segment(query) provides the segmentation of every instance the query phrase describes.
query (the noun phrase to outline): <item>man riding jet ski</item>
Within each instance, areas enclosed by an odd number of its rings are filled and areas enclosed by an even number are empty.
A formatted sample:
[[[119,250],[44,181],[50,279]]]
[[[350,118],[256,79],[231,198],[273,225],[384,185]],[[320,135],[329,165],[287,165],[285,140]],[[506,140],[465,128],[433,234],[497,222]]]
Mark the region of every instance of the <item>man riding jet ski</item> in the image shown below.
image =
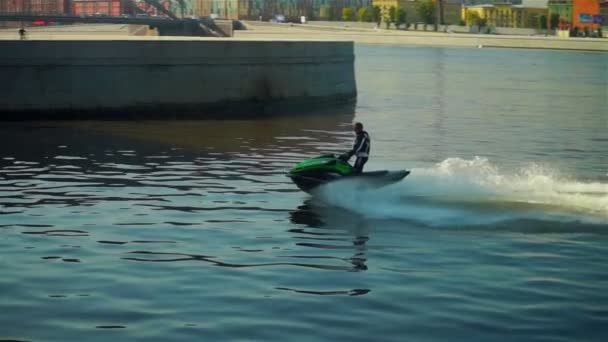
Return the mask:
[[[288,175],[297,186],[305,192],[309,192],[320,185],[333,181],[346,178],[359,179],[374,187],[381,187],[399,181],[407,176],[410,172],[405,170],[391,171],[384,170],[380,171],[362,172],[364,166],[368,159],[371,146],[371,141],[368,133],[363,130],[363,125],[357,121],[354,126],[354,130],[356,134],[355,142],[351,150],[337,157],[333,155],[326,155],[302,161],[294,166],[289,172]],[[354,167],[347,162],[354,154],[356,158]]]
[[[354,173],[361,173],[365,164],[368,160],[371,147],[371,141],[368,133],[363,130],[363,124],[357,121],[354,125],[354,130],[356,137],[353,147],[351,150],[341,155],[340,159],[347,161],[354,155],[356,156],[356,160],[354,166]]]

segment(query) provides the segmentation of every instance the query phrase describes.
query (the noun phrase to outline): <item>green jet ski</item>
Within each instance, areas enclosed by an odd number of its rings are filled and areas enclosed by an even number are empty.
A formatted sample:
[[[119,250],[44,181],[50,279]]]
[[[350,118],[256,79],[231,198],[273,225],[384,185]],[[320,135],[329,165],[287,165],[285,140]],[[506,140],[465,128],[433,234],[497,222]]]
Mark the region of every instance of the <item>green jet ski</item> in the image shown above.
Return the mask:
[[[387,171],[386,170],[355,173],[354,169],[347,161],[333,155],[325,155],[302,161],[295,165],[287,174],[298,187],[305,192],[309,192],[319,186],[331,182],[342,179],[354,179],[361,180],[373,187],[382,187],[399,181],[406,177],[410,172],[406,170]]]

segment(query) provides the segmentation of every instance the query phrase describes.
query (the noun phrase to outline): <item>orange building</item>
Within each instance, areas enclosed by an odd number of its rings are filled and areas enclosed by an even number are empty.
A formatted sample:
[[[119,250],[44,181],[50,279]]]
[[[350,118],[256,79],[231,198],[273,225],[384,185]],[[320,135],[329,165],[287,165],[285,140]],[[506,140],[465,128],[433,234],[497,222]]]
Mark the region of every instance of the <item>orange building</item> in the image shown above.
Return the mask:
[[[572,21],[573,27],[586,28],[597,28],[598,24],[594,24],[594,16],[599,15],[599,0],[574,0],[572,6]]]

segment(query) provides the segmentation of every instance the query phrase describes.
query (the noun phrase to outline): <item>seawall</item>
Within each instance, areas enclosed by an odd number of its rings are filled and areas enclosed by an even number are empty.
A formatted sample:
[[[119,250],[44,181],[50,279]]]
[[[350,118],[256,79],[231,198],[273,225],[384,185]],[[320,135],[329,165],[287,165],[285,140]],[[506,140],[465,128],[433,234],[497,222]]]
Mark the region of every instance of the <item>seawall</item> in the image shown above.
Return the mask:
[[[251,116],[265,114],[281,114],[312,106],[348,102],[356,97],[353,42],[344,41],[241,40],[227,39],[137,39],[119,40],[70,40],[0,41],[0,74],[3,80],[0,84],[0,119],[27,119],[32,118],[65,119],[152,117],[163,118]]]

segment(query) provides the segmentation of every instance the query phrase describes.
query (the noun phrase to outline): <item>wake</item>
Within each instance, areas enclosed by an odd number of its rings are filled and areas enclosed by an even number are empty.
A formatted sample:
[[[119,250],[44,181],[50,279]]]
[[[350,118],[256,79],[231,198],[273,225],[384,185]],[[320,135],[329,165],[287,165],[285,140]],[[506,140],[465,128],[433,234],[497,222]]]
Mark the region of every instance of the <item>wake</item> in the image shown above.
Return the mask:
[[[534,222],[538,221],[563,222],[577,222],[583,224],[608,225],[608,183],[594,182],[581,182],[561,175],[556,171],[536,165],[529,165],[514,173],[503,173],[485,158],[476,157],[470,160],[455,158],[449,158],[429,168],[412,169],[410,174],[404,181],[384,188],[376,189],[366,187],[358,180],[352,179],[330,183],[319,188],[314,195],[315,199],[329,205],[349,210],[370,219],[395,219],[410,220],[433,226],[494,224],[502,222],[517,221]]]

